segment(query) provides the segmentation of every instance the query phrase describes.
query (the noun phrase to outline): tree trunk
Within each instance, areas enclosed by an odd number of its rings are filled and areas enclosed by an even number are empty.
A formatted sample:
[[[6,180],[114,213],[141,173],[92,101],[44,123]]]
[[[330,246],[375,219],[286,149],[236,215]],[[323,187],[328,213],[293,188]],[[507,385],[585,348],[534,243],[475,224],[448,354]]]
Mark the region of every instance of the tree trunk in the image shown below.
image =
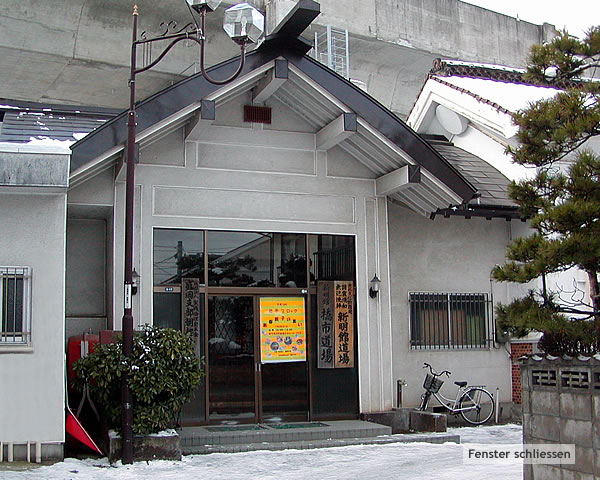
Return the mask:
[[[600,297],[598,280],[597,271],[587,271],[589,280],[590,296],[595,314],[595,318],[596,326],[600,332]]]

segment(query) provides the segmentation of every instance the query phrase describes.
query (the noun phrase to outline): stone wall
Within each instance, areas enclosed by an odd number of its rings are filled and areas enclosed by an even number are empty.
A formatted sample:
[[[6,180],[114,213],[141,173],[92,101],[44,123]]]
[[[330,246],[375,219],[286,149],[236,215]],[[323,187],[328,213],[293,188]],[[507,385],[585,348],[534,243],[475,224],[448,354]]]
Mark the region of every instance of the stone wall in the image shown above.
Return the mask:
[[[557,443],[568,444],[575,444],[576,464],[552,465],[525,465],[524,474],[525,480],[555,479],[600,479],[600,355],[591,358],[567,359],[551,357],[532,356],[524,360],[521,365],[523,424],[524,443],[529,444]]]

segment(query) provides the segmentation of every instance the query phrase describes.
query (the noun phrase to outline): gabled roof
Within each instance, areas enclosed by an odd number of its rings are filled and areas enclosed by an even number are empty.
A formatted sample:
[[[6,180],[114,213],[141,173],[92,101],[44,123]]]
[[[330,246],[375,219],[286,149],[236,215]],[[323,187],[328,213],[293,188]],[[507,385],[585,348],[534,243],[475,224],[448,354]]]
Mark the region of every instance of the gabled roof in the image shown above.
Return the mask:
[[[209,101],[218,106],[255,87],[276,67],[284,71],[286,80],[272,96],[300,115],[317,131],[329,125],[346,114],[356,115],[355,133],[337,144],[379,177],[409,165],[416,165],[422,167],[421,182],[393,194],[397,200],[424,214],[428,214],[442,207],[469,202],[477,192],[467,179],[449,162],[394,114],[353,84],[305,54],[310,46],[295,36],[299,34],[292,17],[274,36],[267,39],[259,49],[247,55],[245,65],[239,78],[225,86],[217,86],[210,83],[200,74],[185,79],[137,104],[137,143],[142,142],[161,132],[182,126],[201,110],[203,102]],[[126,137],[126,111],[72,145],[71,173],[73,185],[103,169],[121,155]],[[226,78],[237,68],[239,58],[234,58],[208,69],[212,78]],[[316,2],[302,0],[293,12],[296,19],[301,17],[303,4],[310,6]],[[305,13],[308,18],[314,13],[309,8]]]

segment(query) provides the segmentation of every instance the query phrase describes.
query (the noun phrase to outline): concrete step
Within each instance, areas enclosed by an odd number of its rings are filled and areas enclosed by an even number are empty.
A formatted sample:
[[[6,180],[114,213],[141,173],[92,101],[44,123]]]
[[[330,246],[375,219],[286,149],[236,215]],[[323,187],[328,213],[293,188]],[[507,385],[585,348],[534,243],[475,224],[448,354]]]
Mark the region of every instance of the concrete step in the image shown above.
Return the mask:
[[[337,440],[349,440],[378,437],[384,435],[392,435],[391,427],[364,421],[352,420],[340,421],[308,422],[281,424],[185,427],[179,431],[182,450],[184,454],[195,453],[209,453],[213,451],[248,451],[247,449],[241,450],[232,447],[242,447],[282,443],[288,444],[295,443],[299,444]],[[261,448],[252,448],[253,451]]]
[[[186,446],[182,446],[183,454],[236,453],[254,451],[277,451],[289,449],[308,449],[338,447],[371,444],[381,444],[423,442],[440,444],[445,442],[460,443],[460,439],[459,435],[444,433],[416,433],[412,434],[404,434],[386,435],[374,437],[346,438],[338,438],[318,440],[290,441],[237,444],[214,444]]]

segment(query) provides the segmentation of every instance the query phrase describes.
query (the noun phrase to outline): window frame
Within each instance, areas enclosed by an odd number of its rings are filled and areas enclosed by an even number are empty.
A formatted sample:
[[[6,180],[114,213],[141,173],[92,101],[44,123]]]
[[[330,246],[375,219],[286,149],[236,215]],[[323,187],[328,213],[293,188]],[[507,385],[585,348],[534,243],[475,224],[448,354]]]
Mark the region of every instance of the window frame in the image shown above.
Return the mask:
[[[490,323],[492,317],[490,313],[491,301],[487,292],[442,292],[408,291],[409,325],[409,346],[412,351],[424,350],[428,351],[435,350],[486,350],[491,348],[492,343],[491,334],[493,330]],[[427,331],[423,318],[414,318],[415,312],[414,304],[419,300],[417,296],[421,296],[421,302],[426,301],[425,308],[421,308],[420,312],[437,312],[438,317],[433,320],[434,324],[442,322],[446,330],[441,332],[440,340],[436,339],[436,332],[425,333],[421,333],[421,338],[416,338],[415,325],[420,322],[422,332]],[[469,334],[465,319],[470,315],[474,315],[481,318],[472,334],[478,335],[483,337],[480,342],[466,341]],[[474,297],[469,301],[460,303],[461,298]],[[458,325],[458,320],[464,316],[462,329]],[[439,315],[441,305],[443,305],[443,316]],[[461,335],[459,339],[455,339],[456,331]],[[469,311],[468,307],[476,306],[474,310]],[[463,312],[459,316],[452,312]],[[427,336],[434,338],[426,341]],[[457,309],[457,304],[462,307]]]
[[[6,266],[2,265],[0,268],[0,350],[9,350],[13,347],[26,347],[31,346],[32,340],[32,334],[31,330],[32,324],[31,317],[32,305],[32,275],[33,269],[29,266]],[[7,328],[2,320],[4,310],[8,302],[4,297],[4,283],[6,279],[22,279],[21,318],[21,332],[8,332]]]

